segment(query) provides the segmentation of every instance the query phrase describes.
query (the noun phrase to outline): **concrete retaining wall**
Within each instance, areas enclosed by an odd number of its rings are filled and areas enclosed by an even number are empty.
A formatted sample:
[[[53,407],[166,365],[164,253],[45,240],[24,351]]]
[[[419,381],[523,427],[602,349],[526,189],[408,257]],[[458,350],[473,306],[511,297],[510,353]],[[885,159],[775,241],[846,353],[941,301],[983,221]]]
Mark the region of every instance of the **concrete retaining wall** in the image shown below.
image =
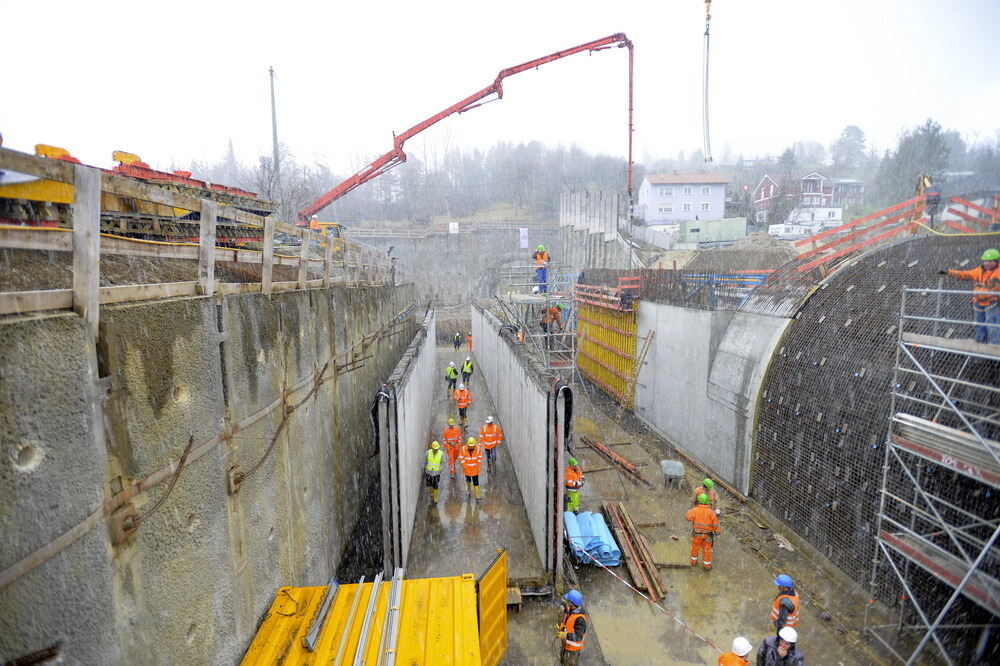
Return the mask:
[[[429,311],[424,319],[422,328],[388,381],[395,391],[397,430],[397,459],[399,463],[399,486],[397,495],[401,520],[402,566],[406,566],[413,529],[417,502],[422,486],[432,411],[432,394],[428,387],[435,386],[437,361],[436,356],[436,321],[434,311]]]
[[[281,419],[280,408],[188,464],[158,512],[145,516],[168,487],[163,482],[137,495],[132,504],[143,519],[137,531],[120,545],[112,547],[104,519],[52,558],[0,590],[0,660],[12,659],[60,641],[65,663],[237,663],[280,585],[324,584],[335,570],[375,474],[367,412],[372,391],[391,373],[416,327],[410,320],[399,334],[360,342],[413,301],[413,287],[351,289],[338,286],[265,297],[258,294],[175,299],[102,308],[98,359],[107,390],[103,411],[107,443],[97,451],[91,444],[93,378],[88,376],[82,320],[71,314],[6,318],[0,322],[0,408],[0,511],[3,527],[0,568],[5,569],[79,524],[107,498],[178,459],[191,435],[200,444],[281,398],[281,392],[312,373],[334,354],[339,367],[367,356],[358,368],[329,380],[291,414],[272,451],[266,452]],[[227,474],[232,466],[245,472],[264,459],[234,495],[227,494]],[[308,388],[288,400],[299,401]]]
[[[476,361],[486,383],[490,387],[500,424],[504,432],[504,445],[508,447],[539,556],[545,567],[550,569],[545,550],[547,492],[551,492],[551,485],[546,477],[547,464],[547,389],[542,382],[542,374],[532,369],[529,362],[503,337],[498,334],[500,323],[492,314],[472,306],[472,328]]]
[[[628,268],[641,265],[638,258],[618,232],[618,220],[623,208],[623,202],[618,194],[579,192],[564,192],[560,200],[559,235],[564,254],[553,258],[554,263],[568,265],[574,275],[589,268]]]
[[[753,412],[762,381],[772,354],[790,320],[753,314],[696,310],[645,301],[640,304],[638,327],[642,337],[654,329],[655,335],[636,385],[635,414],[677,446],[745,495],[749,489]]]

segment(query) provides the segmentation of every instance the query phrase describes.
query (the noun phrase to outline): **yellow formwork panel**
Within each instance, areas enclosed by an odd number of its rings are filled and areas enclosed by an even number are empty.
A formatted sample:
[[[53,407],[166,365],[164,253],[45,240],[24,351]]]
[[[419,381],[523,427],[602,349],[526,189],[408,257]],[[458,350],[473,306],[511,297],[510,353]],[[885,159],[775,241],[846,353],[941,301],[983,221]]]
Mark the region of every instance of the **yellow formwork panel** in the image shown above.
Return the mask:
[[[577,364],[580,371],[629,409],[633,407],[635,369],[636,365],[638,303],[633,311],[625,311],[615,308],[608,308],[582,302],[578,303],[577,322],[578,347]]]
[[[303,640],[327,590],[326,586],[293,588],[281,587],[242,661],[244,665],[267,664],[290,666],[313,664],[351,664],[361,635],[366,608],[372,594],[376,593],[376,602],[363,655],[365,664],[378,664],[391,583],[386,580],[375,591],[373,583],[340,585],[312,652],[305,648]],[[480,657],[475,578],[470,574],[455,577],[403,580],[395,663],[408,665],[429,664],[481,665]]]
[[[479,638],[483,666],[496,666],[502,659],[507,647],[507,624],[506,601],[508,559],[507,552],[501,549],[497,557],[488,569],[478,581],[479,619]]]

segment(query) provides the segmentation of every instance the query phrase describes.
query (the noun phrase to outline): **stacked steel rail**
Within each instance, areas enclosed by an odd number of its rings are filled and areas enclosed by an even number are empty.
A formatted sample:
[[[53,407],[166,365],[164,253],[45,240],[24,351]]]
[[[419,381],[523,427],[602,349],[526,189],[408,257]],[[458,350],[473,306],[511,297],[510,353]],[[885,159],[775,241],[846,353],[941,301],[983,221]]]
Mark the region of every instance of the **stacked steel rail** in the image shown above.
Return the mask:
[[[1000,347],[962,338],[974,322],[942,314],[951,299],[967,300],[972,293],[952,290],[904,288],[899,319],[897,353],[879,511],[878,552],[872,578],[872,588],[894,575],[903,591],[898,606],[899,621],[891,625],[875,625],[870,613],[865,628],[906,664],[914,663],[932,642],[942,659],[949,664],[978,662],[993,630],[1000,626],[1000,551],[996,548],[1000,529],[1000,508],[992,498],[1000,487]]]
[[[644,485],[648,488],[652,488],[652,484],[646,479],[642,475],[637,466],[631,463],[612,451],[604,444],[585,436],[581,436],[579,440],[611,463],[613,467],[620,471],[627,477],[635,483]]]
[[[636,588],[646,592],[654,602],[666,597],[666,589],[661,579],[657,564],[652,554],[650,545],[646,539],[639,531],[621,502],[603,502],[602,508],[611,529],[620,545],[628,569]]]

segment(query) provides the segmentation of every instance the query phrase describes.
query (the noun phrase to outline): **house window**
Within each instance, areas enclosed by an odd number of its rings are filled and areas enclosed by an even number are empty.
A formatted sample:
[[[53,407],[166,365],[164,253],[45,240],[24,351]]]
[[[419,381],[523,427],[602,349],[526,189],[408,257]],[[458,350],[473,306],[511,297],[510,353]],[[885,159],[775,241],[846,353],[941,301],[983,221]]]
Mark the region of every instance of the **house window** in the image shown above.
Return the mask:
[[[672,196],[673,192],[673,188],[669,186],[661,186],[659,189],[659,194],[661,197],[666,196]]]
[[[661,214],[666,213],[672,213],[673,209],[672,204],[662,205],[658,206],[657,212]]]
[[[690,186],[684,186],[683,190],[683,194],[688,195],[692,194],[692,187]]]
[[[706,185],[703,185],[701,189],[701,194],[706,195],[710,194],[710,187]]]
[[[689,233],[700,233],[700,228],[691,228],[689,231]]]
[[[773,196],[774,194],[774,186],[772,183],[770,186],[769,192],[769,196]]]
[[[706,211],[710,210],[710,203],[708,202],[702,202],[701,205],[701,209],[702,211]]]
[[[834,211],[828,211],[828,219],[832,219],[835,218],[836,214],[836,212]]]
[[[683,203],[683,211],[687,212],[692,210],[691,209],[691,203],[687,202],[689,203]]]

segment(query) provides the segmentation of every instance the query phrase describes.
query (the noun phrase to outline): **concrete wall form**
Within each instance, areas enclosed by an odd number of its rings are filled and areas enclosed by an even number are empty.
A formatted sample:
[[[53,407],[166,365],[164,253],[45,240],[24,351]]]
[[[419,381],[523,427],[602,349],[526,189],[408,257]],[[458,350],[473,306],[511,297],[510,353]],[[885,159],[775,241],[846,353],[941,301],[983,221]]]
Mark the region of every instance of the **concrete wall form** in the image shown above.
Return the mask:
[[[560,199],[559,233],[563,249],[563,256],[553,257],[555,263],[568,265],[575,274],[587,268],[625,268],[642,265],[635,253],[618,232],[618,221],[623,211],[623,203],[619,194],[580,192],[576,193],[564,192]]]
[[[492,388],[492,396],[514,468],[538,553],[546,571],[551,572],[555,567],[554,552],[547,552],[546,537],[553,529],[554,512],[549,511],[552,484],[547,475],[551,468],[547,444],[548,412],[548,393],[541,370],[532,367],[526,358],[516,352],[507,338],[499,335],[500,321],[492,314],[473,305],[471,314],[475,357],[486,384]]]
[[[4,518],[0,565],[6,569],[80,524],[93,525],[78,540],[0,590],[0,660],[13,659],[61,640],[62,660],[73,663],[234,663],[240,658],[280,585],[323,584],[334,572],[376,472],[367,420],[368,398],[396,364],[416,326],[407,320],[397,336],[372,335],[413,301],[412,287],[334,288],[265,295],[183,298],[102,308],[98,351],[107,447],[94,451],[85,435],[93,429],[83,320],[71,314],[8,317],[0,325],[0,438],[0,504]],[[100,505],[114,494],[173,464],[192,435],[203,451],[183,469],[171,494],[156,513],[144,516],[166,490],[166,482],[140,491],[132,503],[143,519],[137,531],[118,546],[111,545]],[[331,356],[344,371],[324,383],[292,412],[269,454],[268,447],[282,419],[281,394],[319,369]],[[219,444],[207,445],[242,419],[265,410],[267,415]],[[227,493],[227,474],[233,466],[245,472],[264,460],[232,496]],[[287,401],[299,401],[313,386],[311,380]],[[83,523],[96,507],[97,522]]]
[[[752,429],[757,396],[772,353],[789,323],[788,319],[743,313],[696,310],[643,301],[639,309],[638,333],[644,336],[652,329],[656,332],[639,375],[635,395],[635,413],[651,427],[745,495],[749,491]]]

